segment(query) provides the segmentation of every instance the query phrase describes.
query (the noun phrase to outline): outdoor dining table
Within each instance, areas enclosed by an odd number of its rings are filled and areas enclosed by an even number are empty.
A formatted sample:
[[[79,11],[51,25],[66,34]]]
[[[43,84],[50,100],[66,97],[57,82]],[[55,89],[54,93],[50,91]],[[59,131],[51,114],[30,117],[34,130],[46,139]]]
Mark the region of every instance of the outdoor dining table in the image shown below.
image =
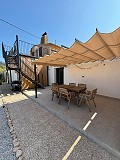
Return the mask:
[[[76,86],[72,86],[65,84],[61,84],[63,85],[57,85],[59,89],[60,88],[64,88],[68,90],[70,92],[74,92],[78,94],[86,90],[86,88],[84,87]]]

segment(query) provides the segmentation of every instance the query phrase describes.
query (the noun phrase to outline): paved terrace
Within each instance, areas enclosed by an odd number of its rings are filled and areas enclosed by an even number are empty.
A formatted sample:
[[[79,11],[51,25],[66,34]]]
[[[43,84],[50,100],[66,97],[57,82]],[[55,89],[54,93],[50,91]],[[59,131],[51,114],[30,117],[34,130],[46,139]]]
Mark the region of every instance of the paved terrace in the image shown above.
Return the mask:
[[[117,151],[119,155],[120,153],[120,100],[112,98],[100,96],[96,96],[95,100],[97,107],[98,108],[95,108],[91,101],[91,111],[93,112],[89,112],[88,107],[87,105],[83,104],[79,107],[78,107],[72,103],[70,103],[70,108],[68,111],[67,106],[67,102],[63,100],[61,101],[61,105],[58,104],[58,99],[55,95],[54,97],[54,101],[51,101],[51,96],[52,98],[51,91],[51,87],[46,87],[46,89],[39,89],[38,92],[38,98],[35,98],[34,93],[35,95],[34,90],[24,91],[24,93],[40,104],[42,106],[49,110],[49,111],[53,113],[66,122],[79,131],[88,136],[93,140],[94,140],[104,147],[107,148],[112,151],[113,150]],[[85,131],[83,133],[83,129],[86,124],[90,124],[89,125]],[[92,115],[96,115],[94,119],[92,119]]]
[[[67,101],[62,101],[60,107],[57,103],[58,99],[54,97],[54,101],[51,101],[51,94],[50,87],[40,91],[37,99],[34,98],[34,91],[25,91],[26,94],[33,99],[32,101],[25,96],[20,93],[16,94],[9,90],[10,85],[3,85],[2,88],[4,96],[4,101],[9,108],[10,114],[19,139],[23,150],[25,160],[37,160],[41,159],[46,160],[46,159],[53,160],[57,160],[61,159],[65,160],[65,156],[71,160],[84,159],[88,160],[89,159],[99,160],[100,159],[105,160],[109,159],[110,160],[117,160],[117,158],[98,145],[82,134],[79,130],[85,129],[87,133],[90,133],[95,136],[98,134],[99,137],[101,132],[103,140],[108,139],[103,137],[107,131],[106,137],[110,137],[107,130],[104,134],[104,128],[107,122],[105,121],[109,116],[104,119],[103,128],[101,123],[102,123],[103,119],[101,120],[99,116],[99,112],[101,113],[105,111],[103,106],[100,110],[99,105],[106,102],[103,97],[96,97],[97,110],[91,106],[92,113],[89,112],[87,106],[81,106],[81,109],[72,104],[71,103],[69,111],[67,108]],[[119,146],[119,140],[119,139],[114,142],[110,143],[115,146]],[[98,131],[93,132],[91,131],[96,130],[96,128],[101,126],[102,128]],[[95,112],[97,113],[95,118],[91,118]],[[91,122],[87,128],[86,124],[90,120]],[[108,140],[111,140],[112,138],[116,139],[115,135]],[[119,100],[115,102],[119,105],[120,104]],[[112,105],[112,101],[108,102]],[[120,123],[117,121],[118,127]],[[33,101],[34,100],[38,102],[37,103]],[[120,108],[117,105],[116,108]],[[119,127],[118,129],[115,131],[119,131]],[[120,113],[119,110],[116,111]],[[118,152],[119,147],[117,149]],[[46,107],[47,109],[43,108]],[[57,116],[53,115],[56,114]],[[101,100],[98,99],[101,98]],[[105,129],[108,130],[108,128]]]

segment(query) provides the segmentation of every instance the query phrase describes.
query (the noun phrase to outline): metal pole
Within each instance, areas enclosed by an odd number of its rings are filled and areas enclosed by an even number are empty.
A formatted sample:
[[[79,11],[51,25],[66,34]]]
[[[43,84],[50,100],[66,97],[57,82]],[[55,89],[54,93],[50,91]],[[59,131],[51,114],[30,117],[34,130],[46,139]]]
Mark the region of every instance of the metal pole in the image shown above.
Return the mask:
[[[10,82],[12,86],[12,79],[11,68],[10,70]]]
[[[21,79],[21,57],[19,55],[19,50],[18,39],[18,35],[16,35],[16,48],[17,52],[18,64],[19,76],[19,82]]]
[[[7,68],[6,76],[6,80],[9,85],[9,75],[8,70]]]
[[[21,57],[20,55],[18,60],[19,62],[19,68],[18,66],[19,70],[19,81],[21,81]]]
[[[36,69],[36,65],[34,65],[34,70],[35,82],[35,98],[37,98],[37,80]]]
[[[19,82],[21,82],[21,56],[19,54],[19,48],[18,39],[18,35],[16,35],[16,47],[17,51],[18,65],[18,72],[19,70],[18,74]],[[20,86],[20,90],[21,92],[21,88]]]

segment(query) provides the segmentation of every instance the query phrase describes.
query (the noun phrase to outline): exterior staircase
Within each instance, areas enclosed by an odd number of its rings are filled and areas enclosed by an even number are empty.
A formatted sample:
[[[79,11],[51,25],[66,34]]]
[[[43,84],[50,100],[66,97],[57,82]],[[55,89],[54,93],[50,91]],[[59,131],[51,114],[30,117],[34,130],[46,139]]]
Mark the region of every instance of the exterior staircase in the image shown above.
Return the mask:
[[[35,83],[34,76],[35,78],[34,71],[34,67],[31,63],[31,59],[29,58],[22,58],[21,61],[21,68],[22,82],[22,89],[34,88],[35,84]],[[37,76],[37,81],[38,83],[37,84],[38,87],[43,88],[44,88],[44,86],[38,82],[38,80],[39,82],[38,77],[40,71],[40,67],[39,70],[38,68],[36,72]]]
[[[6,51],[4,46],[2,42],[2,49],[3,57],[5,60],[6,65],[6,69],[8,72],[8,70],[12,71],[10,70],[15,70],[17,73],[19,78],[18,79],[22,82],[21,86],[22,90],[30,88],[34,88],[36,84],[38,86],[36,87],[44,88],[44,87],[40,82],[39,84],[40,79],[39,81],[39,76],[38,76],[40,71],[40,67],[39,69],[36,69],[36,79],[35,81],[34,65],[32,65],[32,59],[36,58],[35,57],[31,57],[33,56],[19,54],[18,43],[18,38],[16,35],[16,40],[11,50],[10,51]]]

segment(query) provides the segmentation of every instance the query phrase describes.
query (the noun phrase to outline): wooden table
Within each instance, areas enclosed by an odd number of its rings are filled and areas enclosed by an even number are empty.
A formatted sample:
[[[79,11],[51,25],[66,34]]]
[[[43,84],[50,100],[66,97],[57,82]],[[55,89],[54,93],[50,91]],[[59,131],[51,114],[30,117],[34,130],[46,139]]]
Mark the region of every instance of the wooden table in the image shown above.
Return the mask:
[[[64,84],[62,85],[57,85],[59,89],[60,88],[64,88],[71,92],[74,92],[79,93],[86,90],[86,88],[84,87],[76,86],[72,86]]]

